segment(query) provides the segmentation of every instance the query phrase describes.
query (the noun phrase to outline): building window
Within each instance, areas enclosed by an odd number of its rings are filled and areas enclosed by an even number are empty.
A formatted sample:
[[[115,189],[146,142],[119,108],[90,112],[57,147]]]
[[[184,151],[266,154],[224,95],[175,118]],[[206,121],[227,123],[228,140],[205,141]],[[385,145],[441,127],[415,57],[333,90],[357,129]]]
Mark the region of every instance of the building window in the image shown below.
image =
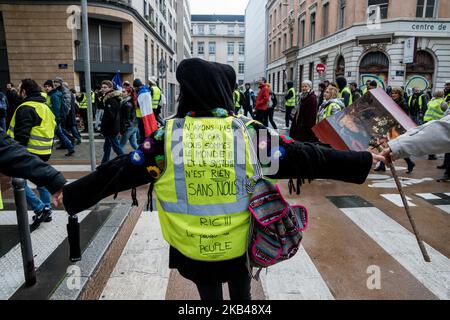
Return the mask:
[[[273,60],[277,59],[276,58],[276,51],[277,53],[276,48],[276,41],[274,41],[273,44]]]
[[[227,46],[228,50],[227,49],[228,54],[234,54],[234,42],[228,42]]]
[[[313,81],[314,77],[314,62],[311,62],[309,65],[309,79],[311,82],[315,82]]]
[[[272,61],[272,46],[270,43],[268,53],[269,57],[269,61]]]
[[[329,3],[327,3],[323,5],[323,21],[322,28],[323,26],[322,32],[322,36],[324,37],[328,35],[328,31],[329,27],[328,28],[329,18]]]
[[[388,17],[388,12],[389,0],[368,0],[368,6],[378,6],[380,9],[380,19],[387,19]]]
[[[204,42],[198,42],[198,54],[204,54]]]
[[[298,23],[300,24],[299,29],[299,34],[300,40],[299,38],[299,43],[301,47],[304,47],[305,43],[305,20],[303,19]]]
[[[421,18],[431,18],[435,17],[436,5],[436,0],[418,0],[417,2],[417,6],[416,17]]]
[[[215,54],[216,52],[216,42],[209,42],[209,54]]]
[[[239,54],[245,54],[245,43],[241,42],[239,42]]]
[[[245,26],[239,26],[239,32],[240,36],[245,36]]]
[[[235,26],[233,25],[228,25],[228,35],[234,35],[235,33]]]
[[[311,43],[315,42],[315,38],[316,34],[315,35],[316,23],[316,12],[312,13],[310,17],[311,17],[310,25],[311,27],[310,33],[310,37]]]
[[[339,16],[338,25],[338,29],[343,29],[345,25],[345,10],[346,4],[345,0],[339,0]]]
[[[216,25],[209,25],[209,34],[214,35],[216,34]]]
[[[204,25],[199,25],[198,28],[198,34],[203,35],[204,35]]]
[[[281,38],[282,37],[278,38],[278,56],[281,56],[282,49]]]
[[[286,50],[287,48],[287,36],[286,32],[283,36],[283,50]]]
[[[147,20],[149,16],[148,8],[148,4],[147,0],[143,0],[143,6],[144,16]]]
[[[245,70],[245,66],[244,63],[240,62],[239,64],[238,73],[240,74],[244,74]]]
[[[277,92],[279,92],[280,88],[280,71],[278,71],[277,74]]]

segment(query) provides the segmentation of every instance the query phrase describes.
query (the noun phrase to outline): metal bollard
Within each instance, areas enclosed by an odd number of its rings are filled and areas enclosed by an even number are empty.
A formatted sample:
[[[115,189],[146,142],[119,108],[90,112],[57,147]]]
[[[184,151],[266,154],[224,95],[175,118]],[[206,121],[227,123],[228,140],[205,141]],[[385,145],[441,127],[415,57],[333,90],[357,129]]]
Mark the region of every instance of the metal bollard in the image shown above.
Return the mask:
[[[31,240],[30,229],[28,218],[28,211],[25,193],[25,179],[13,178],[12,183],[14,190],[14,196],[15,200],[18,224],[19,233],[21,248],[23,263],[25,280],[27,286],[33,286],[36,282],[36,272],[34,263],[34,259]]]

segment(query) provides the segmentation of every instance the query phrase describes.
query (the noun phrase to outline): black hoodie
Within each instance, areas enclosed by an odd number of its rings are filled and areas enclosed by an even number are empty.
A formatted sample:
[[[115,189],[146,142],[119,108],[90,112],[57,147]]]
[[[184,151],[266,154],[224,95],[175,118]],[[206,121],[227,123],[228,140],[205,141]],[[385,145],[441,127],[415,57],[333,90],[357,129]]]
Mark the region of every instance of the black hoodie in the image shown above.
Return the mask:
[[[344,77],[341,76],[336,78],[336,82],[339,88],[338,88],[340,92],[342,95],[342,99],[346,107],[348,106],[350,102],[351,94],[350,94],[346,92],[342,93],[343,90],[346,86],[347,88],[347,81],[345,77]]]
[[[199,112],[211,110],[217,108],[222,108],[228,110],[234,110],[233,101],[232,97],[236,81],[236,74],[234,70],[231,66],[207,61],[197,58],[183,60],[179,66],[176,73],[176,77],[180,85],[180,96],[177,117],[184,118],[188,112],[193,111]]]

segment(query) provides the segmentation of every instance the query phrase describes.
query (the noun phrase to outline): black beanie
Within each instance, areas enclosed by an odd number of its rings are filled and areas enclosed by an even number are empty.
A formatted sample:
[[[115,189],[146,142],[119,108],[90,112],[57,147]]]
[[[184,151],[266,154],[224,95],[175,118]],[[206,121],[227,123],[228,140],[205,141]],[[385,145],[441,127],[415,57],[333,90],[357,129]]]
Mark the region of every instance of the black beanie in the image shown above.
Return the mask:
[[[141,80],[139,79],[135,79],[133,82],[133,87],[137,88],[142,86],[143,85]]]

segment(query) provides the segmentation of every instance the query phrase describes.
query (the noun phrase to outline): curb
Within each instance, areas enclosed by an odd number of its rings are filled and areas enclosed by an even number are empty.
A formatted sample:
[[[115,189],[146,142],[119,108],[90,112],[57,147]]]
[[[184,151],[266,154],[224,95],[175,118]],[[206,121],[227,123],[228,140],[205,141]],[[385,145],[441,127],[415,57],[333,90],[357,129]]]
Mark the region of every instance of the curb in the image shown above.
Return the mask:
[[[137,207],[133,207],[128,203],[120,203],[113,209],[111,215],[82,254],[82,260],[68,267],[68,272],[52,294],[49,300],[97,300],[99,299],[116,264],[121,255],[126,244],[138,220],[144,205],[144,201]]]

